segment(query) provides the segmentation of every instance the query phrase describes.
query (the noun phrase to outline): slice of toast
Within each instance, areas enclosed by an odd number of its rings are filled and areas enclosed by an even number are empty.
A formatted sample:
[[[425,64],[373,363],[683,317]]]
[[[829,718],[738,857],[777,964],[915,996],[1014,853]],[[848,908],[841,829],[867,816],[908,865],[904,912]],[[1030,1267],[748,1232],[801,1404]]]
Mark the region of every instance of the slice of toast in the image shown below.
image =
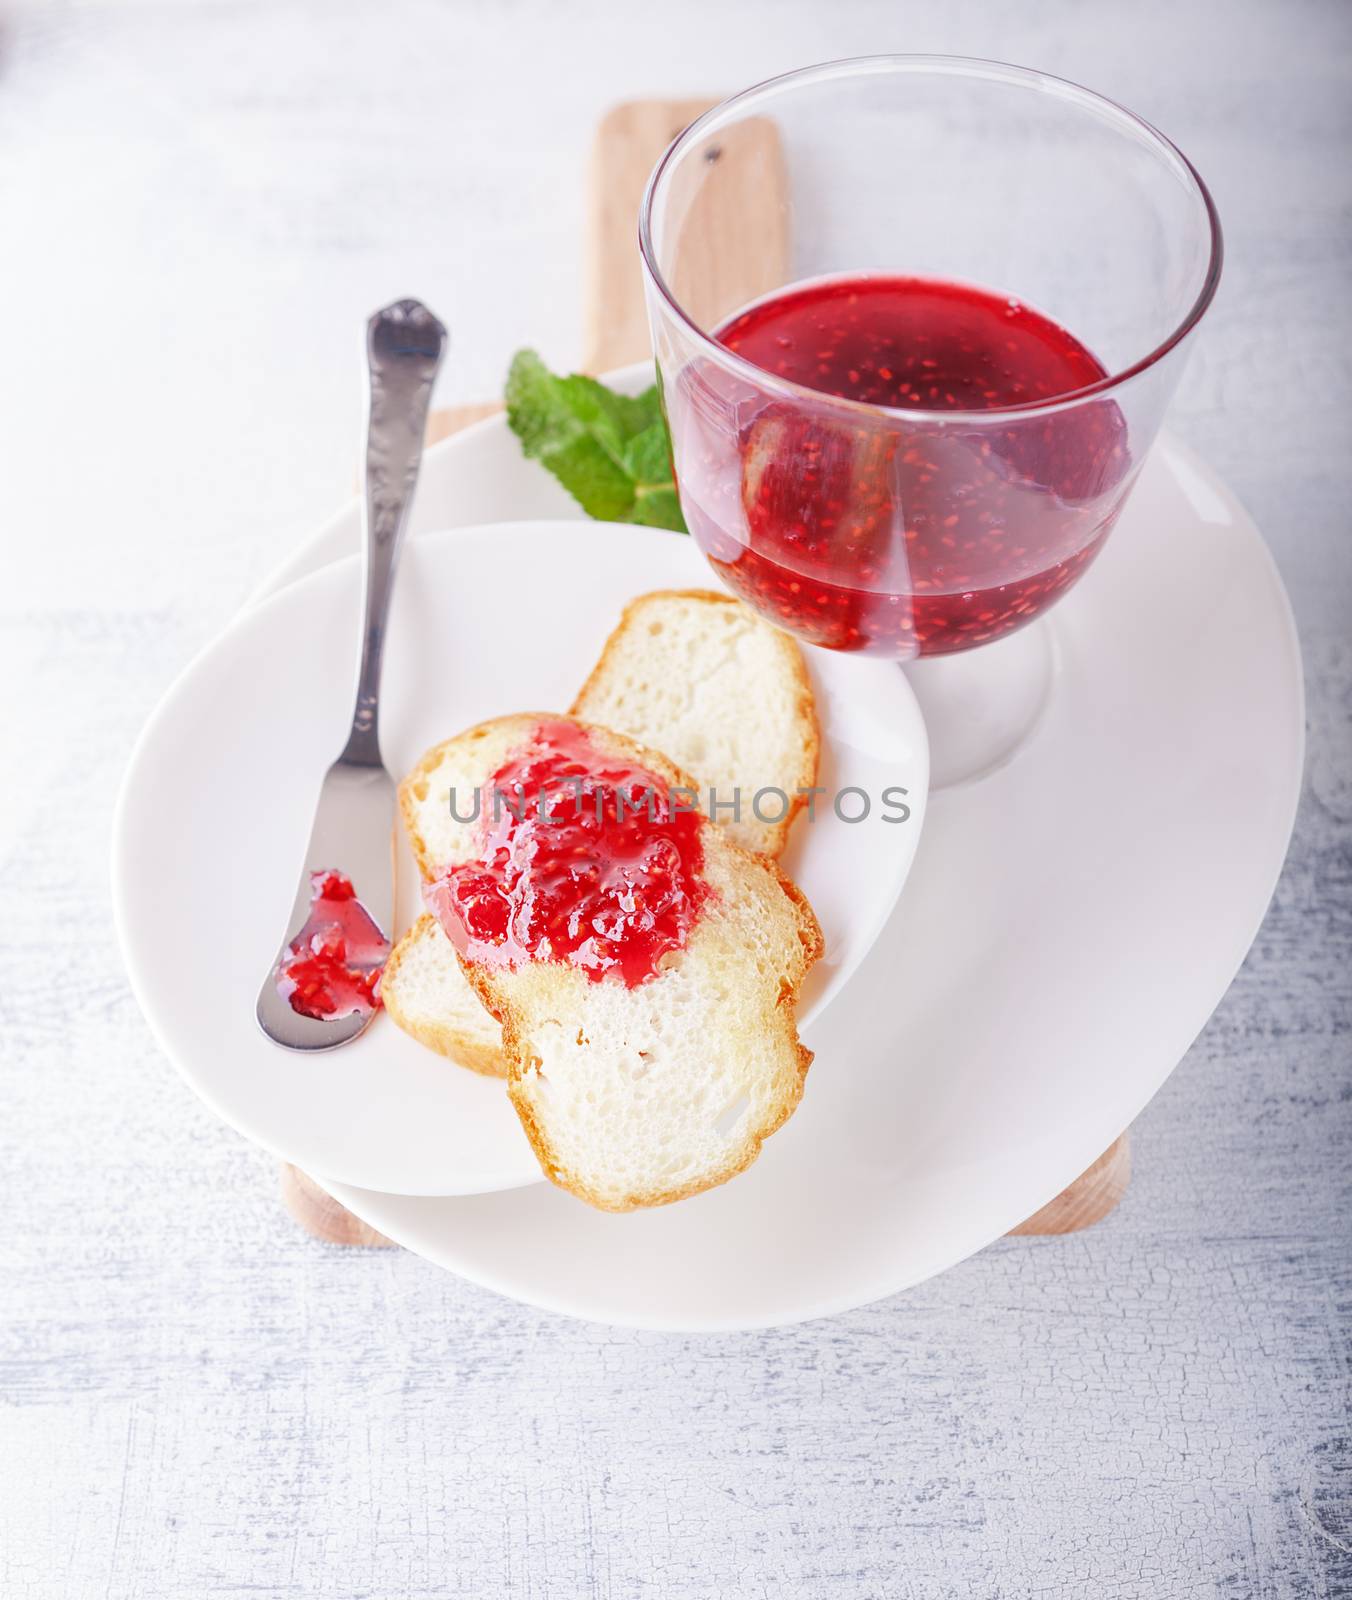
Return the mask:
[[[711,591],[655,591],[628,604],[592,672],[571,707],[571,715],[622,732],[654,748],[715,791],[722,806],[715,815],[736,842],[766,855],[779,856],[818,769],[819,735],[809,678],[797,642],[729,595]],[[739,816],[722,808],[737,798]]]
[[[598,981],[563,961],[527,960],[512,968],[459,957],[470,986],[502,1025],[503,1048],[509,1064],[508,1091],[545,1172],[556,1183],[602,1209],[619,1211],[667,1203],[717,1185],[745,1168],[797,1105],[811,1055],[798,1040],[795,1011],[803,979],[823,950],[820,928],[804,897],[770,860],[739,845],[700,813],[698,823],[703,879],[711,890],[683,944],[663,958],[655,975],[631,988],[612,973]],[[486,785],[508,754],[528,750],[539,724],[563,720],[533,715],[504,718],[480,726],[441,747],[437,770],[454,772],[471,787]],[[693,782],[663,756],[605,728],[579,723],[602,757],[641,765],[671,787],[693,787]],[[477,857],[477,831],[467,824],[448,841],[448,864]]]
[[[736,842],[777,857],[803,800],[795,793],[816,781],[819,735],[810,684],[798,644],[730,596],[713,591],[655,591],[629,604],[572,707],[573,715],[614,728],[698,774],[725,802],[741,791],[740,819],[721,808],[716,818]],[[449,941],[434,918],[420,917],[394,949],[380,987],[385,1007],[398,1025],[428,1047],[478,1072],[505,1077],[508,1064],[499,1047],[501,1031],[472,994]],[[429,879],[452,860],[460,827],[449,814],[449,792],[453,784],[466,795],[465,778],[447,754],[459,741],[449,741],[430,750],[400,786],[400,810],[421,873]],[[791,799],[784,819],[760,822],[752,806],[757,790],[778,789]],[[760,811],[773,820],[778,809],[778,797],[766,795]]]
[[[508,1063],[502,1049],[501,1026],[486,1009],[464,975],[451,942],[433,916],[424,912],[390,953],[381,981],[381,993],[386,1009],[401,1028],[425,1046],[474,1071],[488,1076],[507,1077]]]

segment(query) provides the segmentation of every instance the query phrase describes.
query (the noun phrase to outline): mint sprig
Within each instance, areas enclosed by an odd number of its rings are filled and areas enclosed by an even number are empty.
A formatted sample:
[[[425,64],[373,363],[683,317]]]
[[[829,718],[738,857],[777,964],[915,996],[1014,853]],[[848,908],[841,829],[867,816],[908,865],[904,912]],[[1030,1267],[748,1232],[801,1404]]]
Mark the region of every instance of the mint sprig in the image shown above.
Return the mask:
[[[686,531],[672,475],[669,438],[656,385],[636,397],[625,396],[584,375],[559,376],[551,372],[535,351],[520,350],[511,361],[506,387],[507,417],[526,455],[546,467],[592,518]]]

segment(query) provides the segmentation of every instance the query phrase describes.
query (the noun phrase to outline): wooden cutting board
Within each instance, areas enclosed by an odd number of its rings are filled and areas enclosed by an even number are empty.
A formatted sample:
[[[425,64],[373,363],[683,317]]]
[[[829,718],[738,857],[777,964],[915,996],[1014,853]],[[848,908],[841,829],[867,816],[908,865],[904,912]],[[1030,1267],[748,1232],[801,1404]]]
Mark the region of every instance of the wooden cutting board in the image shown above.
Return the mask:
[[[596,135],[590,178],[584,370],[597,374],[650,357],[651,350],[637,247],[637,216],[647,178],[668,143],[715,100],[637,101],[617,106],[602,120]],[[784,283],[789,263],[787,178],[776,131],[768,120],[750,120],[722,138],[696,201],[699,226],[725,242],[719,251],[710,253],[705,279],[680,285],[686,302],[726,312]],[[1012,1232],[1023,1235],[1061,1234],[1083,1229],[1107,1215],[1123,1196],[1130,1177],[1130,1140],[1125,1132],[1080,1178]],[[285,1205],[299,1224],[320,1239],[343,1245],[384,1246],[392,1242],[348,1211],[296,1167],[284,1164],[280,1181]],[[501,409],[497,400],[432,412],[427,439],[432,443]]]

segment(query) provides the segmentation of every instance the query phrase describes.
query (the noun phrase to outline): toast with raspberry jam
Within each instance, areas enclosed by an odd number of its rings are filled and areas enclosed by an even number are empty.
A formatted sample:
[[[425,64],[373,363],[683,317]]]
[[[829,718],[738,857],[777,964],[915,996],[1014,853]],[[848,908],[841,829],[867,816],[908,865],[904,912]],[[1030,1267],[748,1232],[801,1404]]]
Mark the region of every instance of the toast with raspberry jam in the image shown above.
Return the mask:
[[[655,591],[629,604],[572,707],[572,715],[616,729],[669,756],[680,768],[698,774],[725,803],[716,819],[737,843],[777,858],[818,769],[819,735],[809,679],[797,644],[734,598],[714,591]],[[500,1029],[467,983],[450,943],[433,917],[424,914],[394,948],[381,982],[384,1004],[398,1025],[421,1043],[467,1068],[489,1075],[506,1076]],[[447,842],[449,792],[455,775],[437,746],[400,785],[401,813],[423,877],[434,877]],[[760,810],[771,820],[759,821],[751,801],[764,788],[787,796],[782,818],[778,794],[768,795]],[[734,817],[725,805],[734,793],[741,794],[740,816]]]
[[[820,929],[806,899],[769,859],[738,844],[694,803],[694,782],[661,755],[613,732],[575,719],[530,713],[485,723],[438,748],[435,770],[454,785],[462,815],[481,797],[479,823],[447,822],[429,842],[441,867],[425,896],[473,991],[501,1025],[510,1096],[547,1177],[597,1207],[618,1211],[667,1203],[717,1185],[745,1168],[797,1105],[811,1056],[797,1038],[796,1005],[805,975],[823,951]]]

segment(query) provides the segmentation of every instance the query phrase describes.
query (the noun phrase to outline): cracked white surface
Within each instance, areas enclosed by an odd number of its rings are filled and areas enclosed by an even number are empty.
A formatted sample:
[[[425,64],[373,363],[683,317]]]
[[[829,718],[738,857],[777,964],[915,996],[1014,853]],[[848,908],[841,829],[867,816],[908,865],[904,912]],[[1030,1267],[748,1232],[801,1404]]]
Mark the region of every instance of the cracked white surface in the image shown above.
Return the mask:
[[[0,1593],[4,1598],[334,1596],[484,1597],[1338,1596],[1352,1594],[1352,1466],[1349,1461],[1352,882],[1347,422],[1349,391],[1347,144],[1352,13],[1335,4],[1045,5],[690,1],[678,8],[588,3],[106,4],[0,7],[0,203],[3,207],[5,548],[6,779],[0,786],[0,1023],[5,1093],[0,1122]],[[1125,1204],[1103,1227],[1072,1239],[1006,1241],[921,1289],[846,1317],[774,1333],[700,1340],[605,1331],[515,1307],[404,1254],[335,1252],[300,1237],[279,1208],[271,1162],[214,1121],[162,1061],[128,993],[108,922],[107,837],[113,798],[133,735],[165,684],[290,545],[348,491],[360,408],[356,332],[367,310],[399,293],[425,294],[457,332],[442,399],[489,394],[518,342],[569,362],[580,341],[580,189],[591,125],[614,98],[727,87],[809,59],[890,47],[1002,56],[1076,76],[1131,104],[1179,139],[1212,183],[1228,229],[1227,276],[1173,422],[1231,482],[1268,534],[1293,594],[1307,652],[1313,741],[1294,853],[1254,952],[1215,1020],[1137,1127],[1135,1176]]]

